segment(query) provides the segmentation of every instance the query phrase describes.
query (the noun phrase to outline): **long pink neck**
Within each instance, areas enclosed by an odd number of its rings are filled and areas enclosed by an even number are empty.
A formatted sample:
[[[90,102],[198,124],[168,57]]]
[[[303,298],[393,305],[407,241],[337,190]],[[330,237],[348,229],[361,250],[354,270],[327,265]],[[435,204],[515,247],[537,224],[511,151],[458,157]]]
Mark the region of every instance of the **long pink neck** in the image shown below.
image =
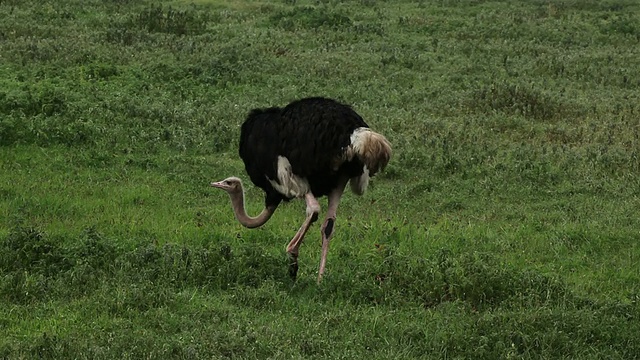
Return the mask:
[[[276,207],[265,207],[260,214],[256,217],[250,217],[246,212],[244,202],[244,190],[231,194],[230,196],[234,213],[238,221],[244,226],[248,228],[254,228],[258,227],[262,225],[268,221],[275,211]]]

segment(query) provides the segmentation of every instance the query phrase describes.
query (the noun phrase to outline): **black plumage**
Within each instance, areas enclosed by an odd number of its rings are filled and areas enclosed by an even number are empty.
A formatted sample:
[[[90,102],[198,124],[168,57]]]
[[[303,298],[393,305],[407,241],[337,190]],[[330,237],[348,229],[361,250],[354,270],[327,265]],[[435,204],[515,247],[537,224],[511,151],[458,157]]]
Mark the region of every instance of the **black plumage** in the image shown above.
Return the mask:
[[[350,143],[350,137],[355,129],[368,126],[362,118],[349,106],[328,98],[314,97],[295,101],[283,108],[253,109],[241,128],[239,154],[245,164],[245,168],[253,183],[264,190],[266,205],[277,205],[282,200],[287,200],[291,198],[274,189],[268,179],[276,180],[278,156],[283,156],[289,160],[293,173],[308,180],[313,195],[318,197],[328,195],[331,190],[336,188],[341,174],[350,178],[361,175],[363,171],[363,163],[357,158],[342,163],[338,169],[332,168],[333,162]]]

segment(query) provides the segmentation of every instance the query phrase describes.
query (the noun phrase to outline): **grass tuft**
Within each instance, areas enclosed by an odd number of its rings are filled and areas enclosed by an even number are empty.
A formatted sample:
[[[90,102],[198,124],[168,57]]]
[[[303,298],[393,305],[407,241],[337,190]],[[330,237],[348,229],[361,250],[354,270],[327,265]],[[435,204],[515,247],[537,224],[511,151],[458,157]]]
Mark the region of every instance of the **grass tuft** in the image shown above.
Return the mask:
[[[536,120],[549,120],[561,116],[565,116],[569,110],[569,106],[560,103],[549,96],[527,86],[504,83],[493,83],[475,92],[470,103],[470,107],[482,111],[495,111],[511,116],[522,116]]]
[[[272,25],[279,26],[286,30],[291,31],[299,29],[308,29],[325,28],[335,30],[342,30],[350,28],[353,24],[351,18],[337,10],[333,10],[327,6],[319,6],[315,7],[309,6],[298,6],[288,10],[280,11],[270,16],[270,21]]]
[[[206,29],[207,24],[209,20],[207,13],[197,11],[192,9],[184,10],[179,10],[171,8],[165,8],[161,5],[150,6],[142,11],[135,20],[136,24],[150,33],[160,32],[161,33],[167,33],[181,36],[186,35],[195,35],[202,34]]]

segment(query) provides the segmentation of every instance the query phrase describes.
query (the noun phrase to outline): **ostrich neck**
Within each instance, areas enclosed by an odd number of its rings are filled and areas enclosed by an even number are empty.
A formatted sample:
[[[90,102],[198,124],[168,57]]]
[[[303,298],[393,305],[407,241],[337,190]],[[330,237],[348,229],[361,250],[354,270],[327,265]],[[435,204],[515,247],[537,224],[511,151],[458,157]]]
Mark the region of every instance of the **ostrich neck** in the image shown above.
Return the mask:
[[[275,207],[265,207],[260,214],[256,217],[252,217],[247,214],[245,209],[244,198],[244,190],[234,194],[230,194],[233,209],[236,217],[239,222],[244,226],[248,228],[255,228],[260,226],[267,222],[275,211]]]

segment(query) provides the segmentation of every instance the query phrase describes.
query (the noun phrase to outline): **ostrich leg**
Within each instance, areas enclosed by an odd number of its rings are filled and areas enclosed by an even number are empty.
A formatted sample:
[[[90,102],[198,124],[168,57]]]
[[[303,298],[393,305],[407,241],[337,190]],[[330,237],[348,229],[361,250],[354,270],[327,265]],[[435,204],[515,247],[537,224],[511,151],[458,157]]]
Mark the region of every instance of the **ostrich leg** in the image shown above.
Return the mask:
[[[325,270],[326,260],[329,248],[329,244],[330,240],[333,236],[337,210],[342,195],[348,179],[343,179],[338,185],[328,196],[328,208],[326,218],[321,228],[322,240],[322,251],[317,283],[320,283]]]
[[[306,193],[305,198],[307,206],[306,212],[307,216],[303,224],[287,246],[287,252],[290,260],[289,269],[289,274],[292,279],[296,279],[298,268],[298,263],[297,261],[299,253],[299,248],[310,226],[318,219],[318,215],[320,210],[320,206],[317,200],[311,193]]]

